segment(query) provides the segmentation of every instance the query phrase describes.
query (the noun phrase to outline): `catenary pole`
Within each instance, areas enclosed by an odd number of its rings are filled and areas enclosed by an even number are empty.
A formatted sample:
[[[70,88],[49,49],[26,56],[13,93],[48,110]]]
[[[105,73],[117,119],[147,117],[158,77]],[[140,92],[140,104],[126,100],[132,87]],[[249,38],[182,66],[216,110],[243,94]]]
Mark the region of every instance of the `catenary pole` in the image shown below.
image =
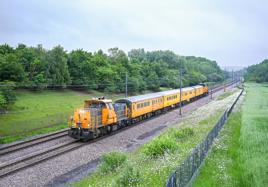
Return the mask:
[[[181,116],[182,114],[182,60],[180,63],[180,109],[179,112]]]
[[[129,96],[128,95],[128,81],[127,72],[125,75],[125,97]]]

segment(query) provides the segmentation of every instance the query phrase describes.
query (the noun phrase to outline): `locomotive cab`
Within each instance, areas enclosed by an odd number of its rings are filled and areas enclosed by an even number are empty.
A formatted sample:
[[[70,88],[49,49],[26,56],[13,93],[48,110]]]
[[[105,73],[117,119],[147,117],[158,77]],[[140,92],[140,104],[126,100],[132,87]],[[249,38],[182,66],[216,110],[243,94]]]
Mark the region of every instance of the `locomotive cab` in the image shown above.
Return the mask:
[[[105,127],[109,125],[117,122],[117,117],[113,107],[112,100],[106,99],[104,97],[100,98],[93,98],[89,100],[85,100],[84,103],[84,107],[75,111],[73,118],[72,116],[69,122],[70,126],[70,128],[68,134],[72,137],[78,139],[88,139],[96,137],[100,132],[100,128]]]

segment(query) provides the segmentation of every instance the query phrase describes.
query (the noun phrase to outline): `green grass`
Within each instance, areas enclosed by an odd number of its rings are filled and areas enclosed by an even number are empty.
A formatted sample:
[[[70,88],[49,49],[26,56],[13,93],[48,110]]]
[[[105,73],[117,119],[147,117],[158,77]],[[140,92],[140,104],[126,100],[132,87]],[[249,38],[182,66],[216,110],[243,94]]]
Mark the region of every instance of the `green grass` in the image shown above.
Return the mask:
[[[68,90],[62,91],[44,91],[40,92],[20,91],[16,93],[17,97],[17,101],[15,104],[7,114],[0,115],[0,122],[1,126],[0,131],[0,143],[6,143],[25,138],[29,136],[46,133],[64,128],[67,128],[67,124],[68,118],[73,112],[77,107],[82,107],[84,99],[89,99],[93,97],[105,95],[104,93],[96,92],[86,93]],[[114,99],[119,97],[123,95],[117,95],[113,94],[108,97]]]
[[[219,118],[222,112],[217,111],[205,124],[202,119],[201,121],[202,125],[196,125],[194,128],[186,127],[179,129],[168,130],[159,136],[155,138],[150,142],[141,147],[133,153],[127,153],[127,160],[125,164],[117,170],[104,175],[100,166],[97,171],[90,176],[80,181],[73,184],[75,186],[81,186],[79,187],[90,186],[98,187],[103,186],[104,187],[113,186],[123,186],[121,182],[122,179],[125,186],[164,186],[168,177],[173,170],[177,168],[179,164],[204,137],[211,130],[215,123]],[[135,185],[130,183],[132,180],[128,181],[125,176],[125,171],[131,172],[135,175],[134,180],[137,181]],[[191,128],[191,133],[188,133],[189,130],[183,130]],[[173,131],[176,130],[176,133]]]
[[[206,136],[208,132],[212,129],[226,108],[226,104],[231,102],[235,99],[235,95],[219,101],[213,101],[206,106],[202,107],[195,111],[192,115],[185,117],[182,123],[176,125],[172,128],[168,129],[158,136],[154,138],[149,142],[140,147],[136,150],[132,152],[126,153],[127,158],[124,164],[114,171],[104,175],[101,169],[101,165],[94,173],[78,182],[72,183],[73,186],[82,187],[88,186],[92,187],[127,186],[145,186],[147,187],[164,186],[169,176],[191,152],[193,148],[199,144]]]
[[[246,186],[268,186],[268,129],[268,84],[247,84],[246,86],[247,96],[244,104],[242,108],[242,115],[241,142],[241,157],[244,173],[243,177],[245,181]]]
[[[262,84],[246,83],[246,96],[240,111],[233,114],[224,128],[220,136],[219,142],[216,143],[200,172],[200,174],[197,178],[193,186],[240,186],[247,187],[252,186],[257,187],[268,186],[268,121],[268,84]]]
[[[107,173],[115,171],[118,168],[125,162],[127,158],[125,154],[120,152],[110,152],[112,153],[108,153],[102,156],[100,169],[103,174],[107,174]]]
[[[232,114],[226,125],[224,127],[219,137],[219,141],[214,145],[210,154],[206,160],[204,167],[200,171],[200,173],[193,185],[195,187],[224,186],[244,186],[243,183],[241,174],[243,172],[240,164],[239,145],[240,147],[239,141],[241,125],[241,112],[237,112]]]
[[[234,91],[228,91],[224,93],[217,98],[217,100],[222,100],[228,97],[233,94],[234,94]]]

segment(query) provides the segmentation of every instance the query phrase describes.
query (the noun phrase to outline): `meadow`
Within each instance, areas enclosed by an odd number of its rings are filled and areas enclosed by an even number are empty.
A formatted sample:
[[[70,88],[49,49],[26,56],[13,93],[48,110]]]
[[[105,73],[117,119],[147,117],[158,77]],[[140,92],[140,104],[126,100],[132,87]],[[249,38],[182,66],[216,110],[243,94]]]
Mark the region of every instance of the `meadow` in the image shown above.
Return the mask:
[[[104,93],[93,91],[88,93],[69,90],[55,91],[46,91],[34,92],[22,90],[16,92],[17,100],[14,106],[9,110],[7,114],[0,115],[0,122],[1,126],[0,131],[0,143],[6,143],[25,138],[26,137],[58,130],[69,127],[67,125],[67,123],[70,115],[72,115],[74,110],[79,107],[83,107],[83,101],[86,99],[90,99],[93,97],[103,96],[104,95],[109,95]],[[110,94],[109,98],[113,99],[123,97],[123,95],[117,94]]]
[[[225,126],[219,138],[205,162],[204,167],[201,168],[200,173],[193,186],[202,186],[206,187],[211,186],[240,186],[247,187],[251,186],[258,187],[268,186],[268,148],[267,144],[268,140],[268,94],[268,84],[261,84],[247,83],[245,87],[246,89],[246,95],[242,105],[235,113],[233,113]]]

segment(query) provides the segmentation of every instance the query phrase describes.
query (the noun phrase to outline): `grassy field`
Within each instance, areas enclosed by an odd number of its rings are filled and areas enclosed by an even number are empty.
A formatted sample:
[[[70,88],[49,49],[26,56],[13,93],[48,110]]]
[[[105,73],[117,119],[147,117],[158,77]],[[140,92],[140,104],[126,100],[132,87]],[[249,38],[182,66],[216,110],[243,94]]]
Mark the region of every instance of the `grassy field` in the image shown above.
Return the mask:
[[[62,91],[44,91],[40,92],[18,91],[17,94],[17,101],[10,111],[6,114],[0,115],[0,121],[1,125],[0,132],[0,143],[5,143],[24,138],[30,136],[38,134],[46,133],[52,131],[58,130],[63,128],[67,128],[67,124],[68,118],[73,112],[77,107],[83,106],[83,102],[85,99],[89,99],[93,97],[106,95],[102,93],[96,92],[86,93],[68,90]],[[124,95],[118,95],[114,94],[108,97],[114,99]]]
[[[227,91],[221,95],[216,99],[221,100],[233,94],[235,92],[231,91]]]
[[[147,186],[145,187],[154,186],[164,186],[167,179],[170,175],[187,156],[195,146],[199,144],[213,127],[228,105],[230,105],[237,95],[237,91],[236,94],[221,100],[215,100],[205,106],[201,107],[188,116],[185,116],[182,123],[176,125],[172,128],[167,130],[160,135],[156,137],[133,152],[125,153],[109,153],[104,156],[100,165],[96,172],[82,180],[72,185],[81,187],[88,186],[104,187],[115,186]]]
[[[268,84],[258,84],[248,83],[246,86],[246,96],[242,106],[241,106],[240,110],[233,114],[224,128],[217,143],[215,145],[200,172],[200,174],[197,178],[193,186],[202,186],[206,187],[213,186],[240,186],[247,187],[251,186],[258,187],[268,186],[268,148],[267,144],[268,140]]]

